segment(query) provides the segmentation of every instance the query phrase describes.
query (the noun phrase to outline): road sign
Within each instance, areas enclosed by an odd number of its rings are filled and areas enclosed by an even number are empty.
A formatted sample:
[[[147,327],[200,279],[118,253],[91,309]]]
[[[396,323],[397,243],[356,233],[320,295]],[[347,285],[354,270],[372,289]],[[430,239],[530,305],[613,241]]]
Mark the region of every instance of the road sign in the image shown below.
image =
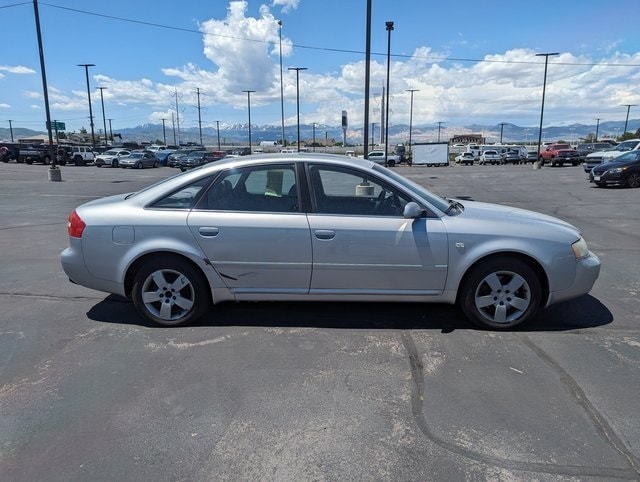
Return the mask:
[[[59,130],[63,131],[66,130],[66,126],[64,122],[56,121],[52,121],[51,124],[51,128],[55,130]],[[48,122],[47,125],[47,129],[49,125],[49,123]]]

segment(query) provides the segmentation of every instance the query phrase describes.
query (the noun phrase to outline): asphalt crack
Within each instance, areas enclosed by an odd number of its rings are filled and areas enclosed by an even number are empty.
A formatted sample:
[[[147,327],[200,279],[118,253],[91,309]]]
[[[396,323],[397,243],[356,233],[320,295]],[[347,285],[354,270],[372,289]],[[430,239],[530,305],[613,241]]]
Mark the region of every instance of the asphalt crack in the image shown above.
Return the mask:
[[[594,477],[608,477],[632,480],[637,480],[640,475],[637,460],[607,424],[604,419],[588,401],[582,391],[583,401],[580,405],[584,408],[590,410],[589,414],[605,432],[607,439],[614,442],[614,446],[618,452],[622,454],[629,463],[630,468],[599,467],[551,464],[534,462],[523,462],[482,454],[453,443],[436,435],[431,429],[424,415],[424,399],[426,392],[426,386],[424,374],[424,364],[409,330],[405,330],[401,332],[402,343],[407,351],[412,380],[411,401],[412,414],[420,430],[428,440],[445,450],[456,455],[493,467],[500,467],[508,470],[543,473],[552,475]],[[565,374],[564,382],[571,378],[566,372],[545,353],[525,337],[525,342],[529,347],[533,346],[536,353],[546,355],[543,359],[555,369]],[[573,387],[581,392],[574,380]]]

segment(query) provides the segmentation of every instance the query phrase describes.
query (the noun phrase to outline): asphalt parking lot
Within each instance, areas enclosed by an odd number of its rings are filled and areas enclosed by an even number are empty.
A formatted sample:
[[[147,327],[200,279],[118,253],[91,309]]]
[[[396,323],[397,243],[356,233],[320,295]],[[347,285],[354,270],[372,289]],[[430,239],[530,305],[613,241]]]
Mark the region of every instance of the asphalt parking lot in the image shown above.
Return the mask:
[[[640,480],[640,303],[640,189],[599,189],[588,183],[581,167],[531,169],[531,165],[435,167],[400,167],[396,170],[444,196],[513,205],[557,216],[579,227],[602,263],[602,274],[590,295],[544,309],[532,324],[519,331],[499,333],[473,329],[455,307],[443,305],[395,304],[244,303],[219,305],[197,326],[169,329],[146,326],[128,301],[70,284],[60,268],[59,253],[67,246],[66,217],[76,205],[98,197],[134,190],[179,171],[169,168],[133,170],[63,166],[61,182],[47,181],[47,166],[0,164],[0,462],[1,481],[146,480]]]

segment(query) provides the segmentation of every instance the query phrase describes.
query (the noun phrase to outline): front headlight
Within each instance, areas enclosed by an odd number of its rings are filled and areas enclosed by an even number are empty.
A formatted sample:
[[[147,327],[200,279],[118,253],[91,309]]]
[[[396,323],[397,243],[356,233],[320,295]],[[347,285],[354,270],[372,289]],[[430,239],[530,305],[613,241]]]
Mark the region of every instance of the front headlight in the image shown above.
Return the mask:
[[[612,174],[619,174],[623,172],[624,170],[624,168],[613,168],[608,170],[607,173]]]
[[[573,251],[576,259],[586,258],[589,254],[589,250],[586,241],[581,237],[578,241],[574,242],[571,246]]]

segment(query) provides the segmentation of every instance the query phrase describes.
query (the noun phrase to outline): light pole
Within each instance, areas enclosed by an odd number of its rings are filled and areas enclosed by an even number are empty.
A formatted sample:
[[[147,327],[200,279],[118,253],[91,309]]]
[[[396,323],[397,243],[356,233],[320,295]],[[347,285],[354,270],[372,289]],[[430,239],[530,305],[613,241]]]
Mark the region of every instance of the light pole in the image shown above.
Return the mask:
[[[414,92],[419,91],[418,89],[408,89],[405,91],[410,92],[410,115],[409,136],[409,152],[412,153],[412,124],[413,108],[413,104]]]
[[[8,120],[10,128],[10,132],[11,140],[12,144],[14,142],[14,138],[12,124],[12,120]]]
[[[300,114],[299,91],[299,71],[303,70],[307,70],[307,68],[301,67],[289,67],[288,70],[296,70],[296,91],[297,113],[297,152],[300,152]]]
[[[445,123],[446,122],[440,121],[438,121],[438,138],[437,142],[440,142],[441,136],[441,125]]]
[[[386,100],[385,127],[385,166],[389,165],[388,164],[387,160],[388,154],[388,133],[389,111],[389,92],[390,70],[390,59],[391,37],[391,32],[394,28],[394,21],[386,21],[385,26],[388,34],[387,53],[387,61],[386,84]]]
[[[313,133],[313,152],[315,152],[316,142],[315,132],[316,124],[315,122],[312,123]]]
[[[110,139],[113,143],[112,123],[112,120],[114,119],[109,118],[109,127]],[[166,142],[165,143],[166,145]]]
[[[370,87],[370,69],[371,47],[371,34],[372,0],[367,0],[366,26],[365,51],[365,67],[364,106],[364,130],[363,134],[364,154],[364,158],[367,159],[368,157],[367,147],[369,135],[368,130],[369,117]],[[374,142],[374,138],[372,135],[372,146]]]
[[[163,140],[165,147],[166,145],[166,128],[165,123],[166,119],[164,118],[162,118],[163,132]]]
[[[105,141],[105,148],[107,145],[107,136],[106,121],[104,105],[103,92],[103,90],[108,89],[105,87],[99,87],[101,99],[102,114],[103,118],[103,122]]]
[[[507,123],[501,123],[499,124],[501,127],[500,140],[500,144],[502,144],[503,140],[503,133],[504,125]]]
[[[251,128],[251,115],[250,94],[256,91],[252,90],[244,90],[242,91],[247,93],[248,117],[248,131],[249,139],[248,137],[250,154],[252,153],[252,149]]]
[[[595,120],[597,121],[596,128],[595,138],[594,142],[597,142],[598,140],[599,127],[599,123],[601,119],[602,118],[596,118]]]
[[[375,149],[374,148],[375,142],[375,130],[376,122],[372,122],[371,125],[372,134],[371,135],[371,150]],[[366,150],[366,145],[365,147],[365,152]]]
[[[546,88],[547,71],[548,65],[548,60],[549,56],[556,56],[560,53],[542,53],[540,54],[536,54],[536,56],[545,56],[545,64],[543,84],[542,102],[541,107],[541,112],[539,128],[538,145],[538,161],[540,158],[540,154],[542,142],[542,133],[543,121],[544,107]]]
[[[624,128],[623,135],[626,134],[627,130],[630,107],[634,106],[638,106],[634,104],[625,104],[627,105],[622,105],[627,107],[627,111]]]
[[[282,145],[284,148],[285,142],[285,135],[284,112],[284,102],[283,73],[282,50],[282,21],[278,19],[279,33],[279,46],[280,68],[280,78],[281,110],[281,133]]]
[[[220,141],[220,135],[219,120],[216,120],[217,132],[217,142],[218,150],[222,149],[221,148]]]
[[[91,101],[90,88],[88,72],[88,68],[96,65],[94,64],[77,64],[77,66],[84,67],[85,69],[87,89],[89,108],[90,118],[90,122],[92,141],[92,147],[95,147],[95,141],[94,126],[92,110],[92,105]]]

